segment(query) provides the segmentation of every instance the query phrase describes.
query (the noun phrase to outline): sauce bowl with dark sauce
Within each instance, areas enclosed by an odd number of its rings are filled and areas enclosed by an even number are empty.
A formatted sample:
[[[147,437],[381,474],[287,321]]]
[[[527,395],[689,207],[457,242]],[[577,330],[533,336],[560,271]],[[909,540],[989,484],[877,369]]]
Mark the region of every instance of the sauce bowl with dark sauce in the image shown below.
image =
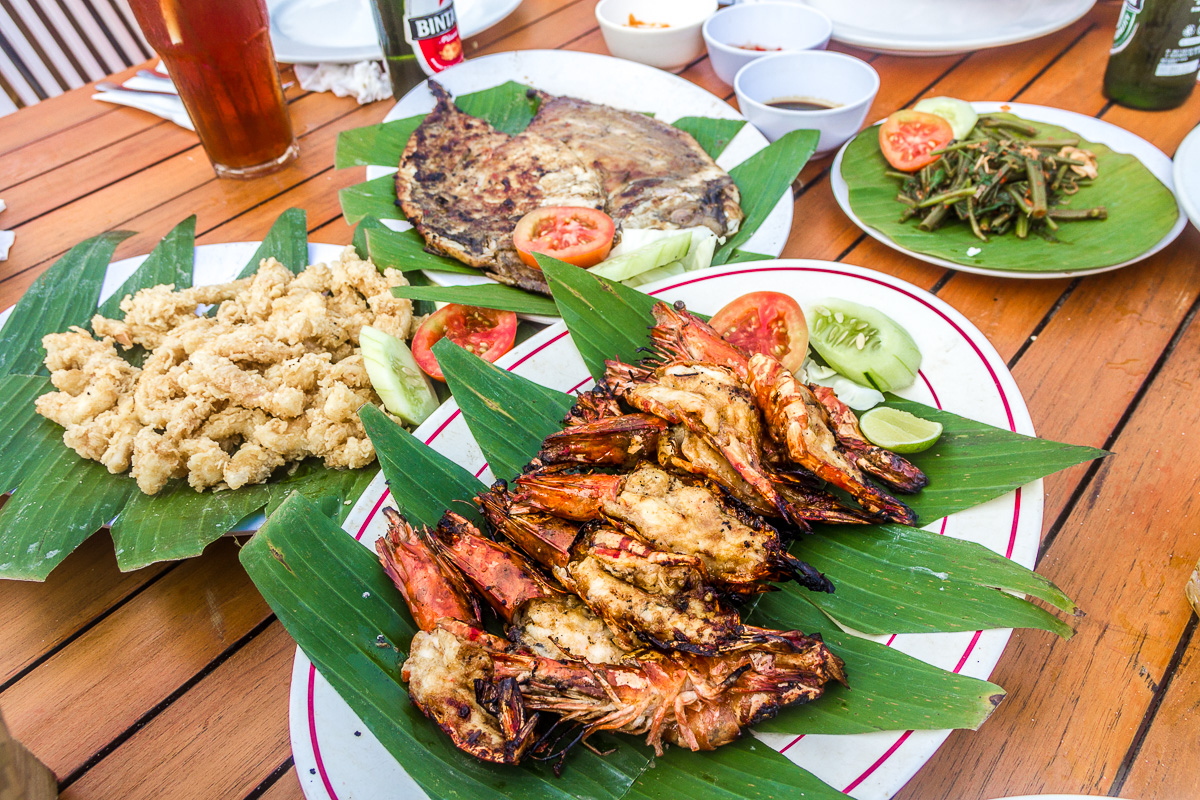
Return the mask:
[[[734,87],[741,113],[772,142],[790,131],[804,129],[817,130],[820,136],[815,155],[824,155],[838,148],[860,130],[880,84],[878,73],[867,63],[848,55],[827,51],[801,51],[765,55],[743,67],[735,76]]]

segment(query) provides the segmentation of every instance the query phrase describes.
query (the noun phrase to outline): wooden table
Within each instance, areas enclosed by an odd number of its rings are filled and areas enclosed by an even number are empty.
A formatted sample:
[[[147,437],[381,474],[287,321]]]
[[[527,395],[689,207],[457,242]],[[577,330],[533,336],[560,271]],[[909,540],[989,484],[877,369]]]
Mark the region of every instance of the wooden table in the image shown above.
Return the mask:
[[[980,732],[956,732],[898,798],[967,800],[1040,792],[1086,793],[1156,800],[1200,798],[1200,658],[1192,644],[1197,624],[1181,590],[1200,553],[1195,392],[1200,388],[1200,233],[1190,227],[1163,253],[1122,271],[1072,280],[1003,280],[949,271],[899,255],[862,234],[834,205],[827,158],[806,166],[785,256],[839,260],[896,275],[937,294],[975,322],[1006,359],[1024,393],[1040,436],[1112,449],[1117,456],[1049,477],[1039,570],[1063,587],[1085,611],[1070,642],[1039,631],[1017,632],[992,677],[1010,693]],[[107,534],[96,534],[42,584],[0,583],[0,706],[14,734],[56,772],[65,798],[300,798],[289,746],[286,701],[294,646],[237,563],[235,542],[221,539],[199,558],[121,575]],[[0,308],[13,304],[36,276],[76,241],[111,228],[139,231],[118,249],[118,258],[145,252],[178,221],[195,212],[200,243],[257,240],[281,211],[294,205],[307,209],[311,242],[347,243],[353,233],[340,216],[336,190],[362,180],[363,170],[331,168],[337,132],[381,120],[392,104],[365,105],[292,87],[288,93],[301,144],[300,160],[277,175],[246,183],[216,180],[193,134],[143,113],[93,102],[86,87],[0,119],[0,194],[8,204],[0,225],[18,232],[11,258],[0,265]],[[1119,4],[1104,1],[1075,25],[1038,41],[960,56],[913,59],[880,56],[834,45],[872,62],[883,78],[870,120],[932,94],[1041,104],[1093,115],[1127,128],[1171,154],[1200,117],[1200,92],[1173,112],[1144,113],[1110,105],[1099,89]],[[516,49],[555,48],[606,53],[589,0],[526,0],[514,15],[466,44],[469,56]],[[732,94],[703,58],[680,74],[733,103]]]

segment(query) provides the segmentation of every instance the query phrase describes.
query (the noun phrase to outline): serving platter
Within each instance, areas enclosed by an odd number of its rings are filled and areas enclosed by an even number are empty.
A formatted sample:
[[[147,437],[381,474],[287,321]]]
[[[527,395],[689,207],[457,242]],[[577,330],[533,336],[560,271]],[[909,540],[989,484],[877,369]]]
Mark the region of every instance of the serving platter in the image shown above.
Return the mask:
[[[686,116],[744,120],[723,100],[678,76],[627,60],[587,53],[549,50],[508,52],[468,60],[439,75],[437,80],[455,96],[492,87],[510,80],[558,94],[627,109],[653,113],[656,119],[669,123]],[[790,233],[793,203],[787,191],[742,250],[770,256],[780,255]],[[766,138],[751,125],[746,123],[717,159],[718,165],[728,171],[768,145]],[[386,122],[429,112],[435,104],[425,82],[408,92],[385,117]],[[485,276],[431,271],[426,273],[434,283],[446,286],[472,286],[495,282]],[[396,172],[394,168],[368,166],[367,179],[373,179]],[[398,231],[412,227],[406,222],[386,219],[383,223]],[[526,317],[546,325],[557,321],[557,317]],[[638,87],[635,94],[628,87]]]
[[[286,63],[354,63],[367,60],[379,60],[383,58],[370,8],[370,0],[268,0],[270,35],[277,60]],[[467,38],[479,34],[502,20],[519,7],[521,0],[457,0],[455,6],[461,38]]]
[[[904,247],[883,232],[866,223],[856,213],[850,202],[850,186],[843,174],[843,161],[853,139],[839,150],[831,171],[831,184],[836,202],[851,221],[871,237],[893,249],[925,262],[962,271],[985,275],[1032,279],[1046,279],[1083,276],[1120,269],[1147,258],[1163,249],[1177,237],[1187,223],[1182,209],[1177,207],[1173,224],[1167,233],[1155,243],[1128,260],[1087,269],[1056,270],[1052,265],[1034,270],[1017,270],[988,267],[982,250],[986,245],[965,248],[961,260],[950,260]],[[972,102],[972,107],[979,113],[1010,113],[1027,120],[1057,125],[1070,130],[1087,140],[1106,145],[1116,152],[1134,156],[1170,191],[1174,192],[1173,166],[1170,158],[1148,141],[1122,128],[1094,117],[1054,108],[1016,103],[990,102]],[[1053,249],[1031,239],[1030,259],[1053,259]],[[870,127],[858,136],[876,136],[875,128]],[[1120,221],[1111,216],[1104,224]],[[901,209],[898,203],[896,217]]]
[[[1078,20],[1092,8],[1096,0],[1008,0],[998,3],[991,0],[910,0],[901,4],[890,0],[799,0],[831,17],[834,25],[833,39],[879,53],[907,56],[928,56],[947,55],[1012,44],[1045,36]]]
[[[1200,229],[1200,126],[1196,126],[1185,138],[1176,151],[1173,161],[1173,176],[1177,200],[1194,226]]]
[[[996,351],[968,320],[936,297],[904,281],[860,267],[823,261],[781,260],[711,268],[646,286],[648,292],[669,301],[683,300],[694,310],[711,313],[735,295],[766,289],[792,294],[803,306],[825,296],[850,297],[885,311],[911,332],[925,357],[917,384],[902,392],[906,397],[1005,429],[1032,436],[1033,426],[1017,386]],[[293,752],[300,782],[309,800],[426,796],[297,649],[290,691],[290,726]],[[894,794],[931,756],[950,731],[897,731],[848,736],[764,734],[758,738],[835,787],[861,800],[882,800]],[[979,543],[1031,567],[1040,539],[1043,497],[1041,480],[1014,492],[931,524],[929,530]],[[950,671],[985,679],[996,664],[1012,631],[1006,630],[872,637],[899,650]],[[497,362],[502,366],[539,383],[565,391],[585,390],[592,381],[565,328],[561,323],[542,332]],[[416,431],[417,437],[488,482],[492,476],[457,407],[450,400]],[[389,497],[381,476],[364,492],[342,527],[368,548],[386,528],[381,511]]]

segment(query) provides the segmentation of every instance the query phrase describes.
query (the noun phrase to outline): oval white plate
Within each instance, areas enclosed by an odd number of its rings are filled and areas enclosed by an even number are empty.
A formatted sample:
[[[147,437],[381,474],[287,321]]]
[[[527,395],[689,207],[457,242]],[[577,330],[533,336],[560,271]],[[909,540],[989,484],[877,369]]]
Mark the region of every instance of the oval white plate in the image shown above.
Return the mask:
[[[287,63],[354,63],[366,60],[381,60],[382,54],[369,5],[372,0],[269,0],[268,9],[271,38],[276,60]],[[464,39],[479,34],[511,14],[520,4],[521,0],[456,0],[455,7],[459,25],[460,36]]]
[[[1090,116],[1055,108],[1017,103],[973,102],[972,106],[979,113],[1009,112],[1032,121],[1044,122],[1067,128],[1087,140],[1107,145],[1115,151],[1133,155],[1171,191],[1175,192],[1171,160],[1157,147],[1127,130]],[[925,262],[961,271],[992,276],[1033,279],[1044,279],[1085,276],[1115,270],[1138,262],[1162,250],[1180,234],[1187,223],[1181,208],[1173,227],[1159,242],[1136,257],[1122,263],[1090,269],[1028,272],[966,265],[910,250],[895,243],[890,237],[865,223],[853,212],[849,200],[849,186],[842,175],[841,166],[849,142],[839,150],[831,169],[831,184],[835,198],[844,213],[861,229],[873,238],[893,249]],[[1043,256],[1049,251],[1041,251],[1036,255]]]
[[[437,80],[455,96],[496,86],[509,80],[529,85],[557,95],[565,95],[615,107],[654,113],[656,119],[669,123],[687,115],[727,119],[744,119],[723,100],[678,76],[634,62],[602,55],[565,51],[547,50],[507,52],[469,60],[441,74]],[[773,256],[780,255],[790,233],[793,205],[789,189],[743,248],[748,251]],[[746,123],[717,160],[718,165],[727,171],[769,144],[754,126]],[[386,116],[385,122],[429,112],[435,105],[425,83],[408,92]],[[489,277],[428,271],[429,278],[439,285],[454,286],[494,283]],[[367,168],[368,180],[396,172],[394,168],[374,166]],[[559,318],[529,315],[525,318],[545,324],[555,324]],[[395,220],[383,221],[397,231],[412,227],[409,223]]]
[[[713,268],[680,276],[646,287],[651,293],[670,301],[683,300],[696,311],[714,312],[732,296],[763,289],[790,293],[803,304],[829,295],[849,297],[884,310],[913,334],[924,356],[920,378],[905,396],[1010,430],[1033,436],[1033,428],[1021,394],[999,355],[967,319],[938,298],[906,282],[864,268],[823,261],[783,260]],[[290,729],[297,774],[309,800],[367,800],[380,797],[421,797],[425,795],[297,649],[291,684]],[[759,738],[835,787],[863,800],[890,798],[924,764],[950,732],[945,730],[835,736],[763,734]],[[1043,503],[1042,484],[1039,480],[1015,492],[930,525],[931,530],[976,541],[1031,568],[1040,539]],[[948,670],[985,679],[992,672],[1012,631],[1006,629],[977,632],[876,637],[890,646]],[[500,365],[542,384],[568,392],[585,387],[592,382],[565,328],[561,323],[542,332],[499,360]],[[418,437],[490,483],[492,476],[456,405],[450,400],[415,432]],[[381,509],[388,496],[382,475],[365,491],[343,527],[369,548],[386,528]]]
[[[923,0],[799,0],[827,14],[834,23],[833,39],[879,53],[910,56],[946,55],[1011,44],[1041,37],[1067,26],[1087,13],[1094,4],[1094,0]]]
[[[1173,177],[1177,199],[1194,226],[1200,229],[1200,126],[1196,126],[1185,138],[1176,151],[1173,163]]]

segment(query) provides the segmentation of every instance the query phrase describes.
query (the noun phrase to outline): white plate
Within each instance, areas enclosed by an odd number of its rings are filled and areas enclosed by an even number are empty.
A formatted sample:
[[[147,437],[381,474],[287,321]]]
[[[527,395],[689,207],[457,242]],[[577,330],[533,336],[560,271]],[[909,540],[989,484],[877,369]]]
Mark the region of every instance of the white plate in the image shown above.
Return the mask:
[[[1057,125],[1073,131],[1085,139],[1106,145],[1117,152],[1133,155],[1173,193],[1172,160],[1151,143],[1124,129],[1096,118],[1061,109],[1016,103],[972,102],[972,106],[979,113],[1009,112],[1025,119]],[[1170,231],[1157,243],[1133,259],[1118,264],[1089,269],[1029,272],[965,265],[934,256],[913,251],[896,244],[890,237],[865,223],[853,212],[849,200],[849,187],[842,174],[841,164],[849,142],[840,149],[831,168],[831,183],[835,199],[846,215],[861,229],[873,238],[893,249],[925,262],[961,271],[984,275],[1028,279],[1044,279],[1085,276],[1115,270],[1138,262],[1162,250],[1180,234],[1187,223],[1181,208]],[[1045,250],[1036,255],[1046,255]]]
[[[1177,199],[1194,226],[1200,229],[1200,125],[1187,135],[1176,151],[1173,163],[1173,177]]]
[[[864,268],[822,261],[782,260],[714,268],[673,278],[646,288],[667,301],[684,300],[694,310],[712,313],[733,296],[764,289],[786,292],[804,303],[829,295],[848,297],[884,310],[915,336],[924,356],[919,382],[904,393],[910,398],[1029,436],[1034,432],[1024,401],[1003,360],[975,327],[946,303],[909,283]],[[298,650],[293,669],[290,704],[290,730],[297,773],[308,800],[364,800],[381,797],[423,797],[423,793]],[[759,738],[830,784],[862,800],[883,800],[898,791],[934,752],[950,732],[945,730],[836,736],[763,734]],[[975,541],[1032,568],[1041,533],[1043,497],[1041,480],[1019,490],[931,525],[931,530]],[[986,679],[1000,657],[1012,630],[875,637],[892,647],[946,669]],[[590,378],[564,326],[559,324],[540,333],[500,360],[500,365],[542,384],[567,392],[590,385]],[[450,400],[415,432],[422,439],[489,483],[492,477],[456,406]],[[344,528],[369,548],[386,529],[380,510],[388,496],[382,476],[369,487],[349,515]]]
[[[1065,27],[1080,18],[1090,10],[1096,0],[912,0],[800,0],[828,15],[834,23],[833,39],[884,54],[915,56],[946,55],[1011,44],[1041,37]]]
[[[288,63],[354,63],[366,60],[381,60],[382,55],[369,5],[374,0],[268,0],[268,12],[272,44],[277,61]],[[521,0],[455,0],[460,36],[464,39],[479,34],[511,14],[520,4]]]
[[[601,55],[566,51],[549,50],[506,52],[467,61],[441,74],[437,80],[455,95],[482,90],[512,80],[558,95],[565,95],[616,107],[654,113],[656,119],[669,123],[686,116],[743,119],[728,103],[683,78],[642,64]],[[755,234],[742,246],[745,250],[772,256],[780,255],[790,233],[793,203],[788,189]],[[727,171],[769,144],[754,126],[746,123],[716,161]],[[386,122],[432,111],[435,102],[424,83],[411,90],[385,117]],[[426,273],[434,283],[449,286],[491,284],[493,279],[480,275],[437,272]],[[396,172],[394,168],[374,166],[367,168],[368,180]],[[407,222],[383,220],[390,227],[398,231],[412,227]],[[526,316],[547,325],[558,321],[557,317]]]

